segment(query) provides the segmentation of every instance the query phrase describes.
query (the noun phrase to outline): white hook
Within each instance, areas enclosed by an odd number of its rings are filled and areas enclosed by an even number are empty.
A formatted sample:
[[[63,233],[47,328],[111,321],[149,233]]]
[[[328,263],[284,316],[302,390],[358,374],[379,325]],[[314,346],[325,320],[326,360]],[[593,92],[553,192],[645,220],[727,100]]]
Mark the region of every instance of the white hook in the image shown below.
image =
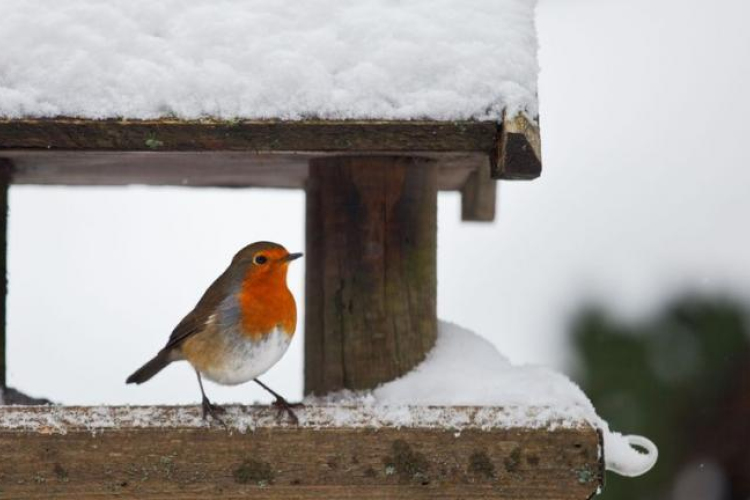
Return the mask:
[[[606,469],[623,476],[630,477],[639,476],[649,471],[656,463],[658,456],[658,448],[652,441],[645,437],[637,435],[628,435],[624,436],[620,433],[608,432],[604,436]],[[641,451],[635,447],[646,451]]]

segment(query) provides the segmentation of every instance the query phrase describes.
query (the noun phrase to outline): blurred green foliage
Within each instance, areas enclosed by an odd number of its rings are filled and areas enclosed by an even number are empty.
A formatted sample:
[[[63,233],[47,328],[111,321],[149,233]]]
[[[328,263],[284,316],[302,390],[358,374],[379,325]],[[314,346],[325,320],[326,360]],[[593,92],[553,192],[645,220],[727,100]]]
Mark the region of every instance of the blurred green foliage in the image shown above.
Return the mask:
[[[746,312],[738,302],[725,298],[693,296],[684,296],[669,304],[649,319],[636,321],[619,319],[602,307],[589,307],[577,314],[572,324],[572,338],[576,359],[575,373],[578,382],[591,399],[598,412],[616,431],[646,435],[658,445],[660,454],[656,468],[640,478],[622,478],[608,472],[602,500],[638,500],[667,499],[677,473],[701,444],[700,430],[722,421],[720,399],[728,397],[733,387],[732,379],[749,359],[750,341]]]

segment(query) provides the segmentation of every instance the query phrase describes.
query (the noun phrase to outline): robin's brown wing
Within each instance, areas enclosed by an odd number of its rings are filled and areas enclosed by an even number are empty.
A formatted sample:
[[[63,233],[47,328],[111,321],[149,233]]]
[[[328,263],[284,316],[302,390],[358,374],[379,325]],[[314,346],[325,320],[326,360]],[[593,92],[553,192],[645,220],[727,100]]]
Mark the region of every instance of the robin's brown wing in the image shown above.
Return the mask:
[[[233,287],[233,283],[236,278],[229,268],[217,278],[205,292],[193,310],[185,316],[179,324],[174,329],[164,349],[169,350],[179,346],[184,340],[194,334],[198,333],[204,329],[211,315],[215,313],[221,303]]]

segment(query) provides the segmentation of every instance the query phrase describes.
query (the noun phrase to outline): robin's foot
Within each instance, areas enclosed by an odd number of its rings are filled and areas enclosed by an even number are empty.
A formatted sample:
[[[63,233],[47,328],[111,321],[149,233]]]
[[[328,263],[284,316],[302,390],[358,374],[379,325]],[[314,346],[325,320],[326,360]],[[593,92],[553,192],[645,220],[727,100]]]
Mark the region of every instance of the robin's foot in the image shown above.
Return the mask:
[[[299,425],[299,420],[292,408],[303,408],[305,404],[299,403],[289,403],[287,400],[280,396],[277,396],[275,401],[272,404],[273,407],[277,409],[277,416],[280,417],[285,411],[294,425]]]
[[[208,415],[226,427],[226,425],[222,418],[219,415],[225,414],[226,410],[222,407],[212,403],[204,396],[202,402],[203,415],[203,419],[206,420]]]

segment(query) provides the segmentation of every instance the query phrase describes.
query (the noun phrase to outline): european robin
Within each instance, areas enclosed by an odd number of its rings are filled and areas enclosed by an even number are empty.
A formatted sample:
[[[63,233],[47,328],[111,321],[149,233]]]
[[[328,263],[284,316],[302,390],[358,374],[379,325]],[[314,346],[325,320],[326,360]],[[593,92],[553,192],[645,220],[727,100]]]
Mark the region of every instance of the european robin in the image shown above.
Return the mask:
[[[195,307],[174,329],[165,347],[152,359],[127,378],[126,383],[140,384],[147,381],[172,362],[186,359],[195,370],[202,396],[203,417],[209,414],[220,422],[223,409],[209,401],[203,388],[202,377],[223,385],[236,385],[253,380],[275,397],[274,406],[287,412],[293,421],[297,421],[291,405],[281,396],[262,383],[257,377],[264,373],[279,360],[288,348],[296,328],[296,302],[286,283],[287,271],[290,262],[302,256],[302,253],[289,253],[283,246],[269,242],[256,242],[240,250],[234,257],[230,265],[205,292]]]

